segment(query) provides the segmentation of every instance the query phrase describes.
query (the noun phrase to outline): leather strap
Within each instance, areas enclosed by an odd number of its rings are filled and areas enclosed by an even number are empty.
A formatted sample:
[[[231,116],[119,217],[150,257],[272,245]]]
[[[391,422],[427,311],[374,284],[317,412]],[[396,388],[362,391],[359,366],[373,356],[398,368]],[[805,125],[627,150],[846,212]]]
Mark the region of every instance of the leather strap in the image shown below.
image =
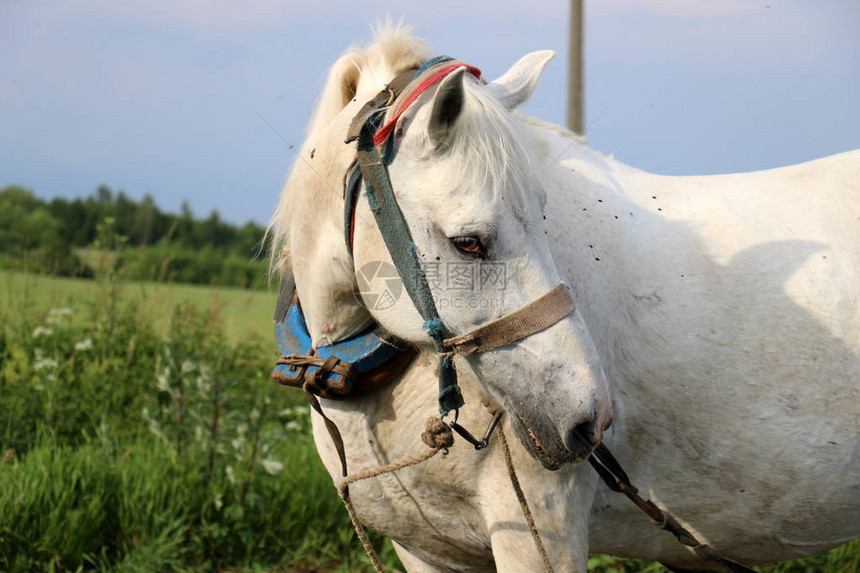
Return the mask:
[[[456,354],[467,355],[492,350],[515,342],[548,328],[570,314],[576,309],[568,287],[561,281],[556,286],[540,297],[520,308],[500,318],[480,326],[459,336],[446,339],[442,342],[446,351]]]
[[[446,331],[433,299],[430,288],[405,219],[400,209],[390,183],[386,167],[373,140],[373,131],[368,123],[361,127],[357,148],[357,159],[365,184],[369,204],[390,255],[408,295],[424,321],[424,327],[433,340],[436,350],[439,354],[439,390],[438,401],[441,414],[460,408],[464,403],[453,360],[444,353],[443,341]]]
[[[348,474],[347,462],[343,440],[339,430],[333,421],[325,415],[317,398],[308,388],[306,382],[304,389],[306,399],[313,408],[323,419],[328,432],[332,440],[338,455],[341,464],[342,476],[346,477]]]
[[[414,77],[418,68],[411,68],[401,72],[385,86],[385,88],[363,106],[353,120],[348,131],[345,143],[350,143],[358,138],[362,128],[372,116],[382,108],[392,105],[396,99],[409,84]]]
[[[465,67],[471,75],[477,79],[481,77],[480,69],[460,61],[451,59],[443,56],[435,63],[428,62],[420,69],[420,81],[415,81],[408,84],[397,97],[388,114],[386,123],[379,128],[374,135],[374,142],[377,146],[382,145],[394,129],[401,116],[417,99],[420,95],[430,87],[438,83],[445,77],[459,68]]]

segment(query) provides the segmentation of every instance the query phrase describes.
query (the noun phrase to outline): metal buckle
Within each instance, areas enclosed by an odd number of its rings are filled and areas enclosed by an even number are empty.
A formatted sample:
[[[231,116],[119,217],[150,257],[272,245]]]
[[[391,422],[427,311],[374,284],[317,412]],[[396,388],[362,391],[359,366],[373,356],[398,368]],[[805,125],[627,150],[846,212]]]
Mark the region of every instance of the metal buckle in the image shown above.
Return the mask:
[[[479,440],[472,435],[466,428],[457,423],[459,413],[459,409],[455,409],[454,421],[450,425],[452,429],[458,433],[461,437],[474,446],[475,450],[480,450],[489,446],[489,441],[492,434],[499,423],[503,414],[503,410],[497,410],[484,433],[483,438]]]

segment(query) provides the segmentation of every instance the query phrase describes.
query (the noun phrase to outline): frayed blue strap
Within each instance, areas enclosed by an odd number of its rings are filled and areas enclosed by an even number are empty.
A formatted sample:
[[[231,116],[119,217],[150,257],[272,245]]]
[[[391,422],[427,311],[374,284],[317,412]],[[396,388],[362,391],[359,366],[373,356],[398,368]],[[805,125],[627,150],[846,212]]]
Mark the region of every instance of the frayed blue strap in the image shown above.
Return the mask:
[[[374,142],[372,121],[368,121],[361,129],[358,140],[357,159],[365,185],[368,201],[395,267],[411,300],[425,322],[424,327],[433,340],[437,351],[441,354],[439,362],[439,407],[443,414],[461,407],[464,403],[457,381],[457,375],[452,356],[445,354],[443,341],[446,337],[447,331],[435,305],[430,287],[418,256],[407,224],[394,195],[385,165]],[[389,153],[393,146],[389,141]]]

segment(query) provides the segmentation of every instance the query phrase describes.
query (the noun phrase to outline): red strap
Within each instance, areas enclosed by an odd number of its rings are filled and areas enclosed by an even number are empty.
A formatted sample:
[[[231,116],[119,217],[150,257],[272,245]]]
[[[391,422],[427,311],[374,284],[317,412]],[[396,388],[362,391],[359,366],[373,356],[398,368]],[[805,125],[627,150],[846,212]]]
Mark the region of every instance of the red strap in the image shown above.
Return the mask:
[[[377,146],[382,144],[394,128],[400,117],[423,92],[440,81],[445,77],[454,71],[462,67],[466,67],[469,73],[479,80],[481,76],[481,70],[475,67],[461,62],[456,62],[437,71],[423,80],[399,106],[395,115],[383,126],[378,130],[374,136],[374,142]]]

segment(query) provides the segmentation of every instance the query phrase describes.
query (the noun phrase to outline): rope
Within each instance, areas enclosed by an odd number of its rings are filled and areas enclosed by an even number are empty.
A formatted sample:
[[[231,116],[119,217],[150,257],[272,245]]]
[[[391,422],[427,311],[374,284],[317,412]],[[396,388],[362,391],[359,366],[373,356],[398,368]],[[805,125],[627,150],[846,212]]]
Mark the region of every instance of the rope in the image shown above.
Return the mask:
[[[554,573],[554,571],[535,524],[531,512],[515,471],[511,454],[503,429],[499,425],[498,432],[499,441],[502,447],[506,464],[511,482],[536,548],[540,556],[544,569],[548,573]]]
[[[427,420],[424,431],[421,436],[422,440],[430,448],[423,454],[394,463],[349,475],[340,482],[338,489],[340,496],[344,503],[355,530],[361,542],[377,573],[384,573],[384,568],[363,527],[359,520],[349,495],[348,486],[353,483],[379,476],[422,463],[432,458],[442,450],[446,450],[453,445],[454,441],[450,426],[438,417],[432,417]]]
[[[430,448],[422,454],[393,463],[348,475],[342,479],[338,487],[339,495],[343,501],[357,535],[376,572],[385,573],[384,568],[359,518],[349,495],[349,485],[361,481],[420,464],[434,457],[441,451],[447,451],[454,443],[452,427],[439,417],[430,417],[425,424],[425,430],[421,435],[421,440]],[[546,573],[555,573],[541,539],[514,467],[510,449],[505,435],[500,424],[497,429],[509,476],[528,528]],[[495,408],[487,407],[491,414],[495,414]],[[495,428],[496,418],[490,428]]]

